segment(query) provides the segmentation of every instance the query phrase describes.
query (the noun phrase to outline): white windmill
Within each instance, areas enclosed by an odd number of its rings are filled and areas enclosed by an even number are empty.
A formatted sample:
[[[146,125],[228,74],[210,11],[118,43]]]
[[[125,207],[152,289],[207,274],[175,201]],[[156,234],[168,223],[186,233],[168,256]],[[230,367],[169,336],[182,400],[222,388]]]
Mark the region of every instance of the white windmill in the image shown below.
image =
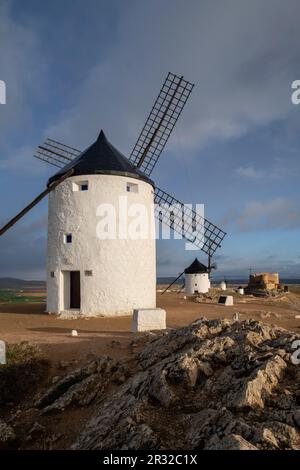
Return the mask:
[[[191,265],[186,268],[184,272],[185,274],[185,294],[207,293],[209,291],[210,285],[209,272],[207,267],[203,264],[196,258],[191,264]]]
[[[116,315],[132,313],[133,308],[154,308],[156,301],[156,274],[155,241],[149,230],[148,237],[140,239],[125,237],[102,239],[96,235],[98,205],[108,204],[118,207],[119,198],[126,195],[130,200],[147,208],[149,215],[149,227],[153,226],[154,216],[190,241],[210,257],[220,245],[226,233],[203,217],[200,221],[203,229],[200,233],[195,232],[195,221],[199,221],[199,215],[192,209],[188,209],[177,199],[157,187],[149,177],[159,158],[194,86],[182,77],[169,73],[165,81],[136,143],[128,159],[111,144],[102,131],[96,141],[83,152],[50,139],[37,148],[36,157],[61,169],[48,182],[47,188],[43,192],[0,230],[0,236],[11,227],[49,193],[47,287],[47,311],[56,314],[76,313],[82,315]],[[171,217],[165,218],[159,208],[153,209],[153,203],[172,207]],[[121,224],[118,217],[116,224]]]

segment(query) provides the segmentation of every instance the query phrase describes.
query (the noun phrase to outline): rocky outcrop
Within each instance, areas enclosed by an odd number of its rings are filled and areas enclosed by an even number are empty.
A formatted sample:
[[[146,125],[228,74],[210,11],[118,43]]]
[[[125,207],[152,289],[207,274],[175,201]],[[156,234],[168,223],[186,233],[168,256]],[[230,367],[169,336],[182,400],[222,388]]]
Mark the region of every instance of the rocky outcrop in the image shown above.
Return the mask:
[[[299,415],[300,411],[300,368],[292,364],[290,360],[292,342],[298,337],[294,333],[256,321],[208,320],[201,318],[185,328],[165,332],[151,337],[138,355],[138,370],[112,395],[105,398],[72,447],[76,449],[219,449],[300,449]]]
[[[88,405],[95,400],[99,400],[105,392],[108,385],[112,382],[119,384],[125,381],[127,372],[123,365],[107,356],[103,356],[92,360],[84,366],[77,369],[60,380],[56,381],[54,385],[48,389],[46,393],[35,402],[35,407],[41,409],[43,414],[58,411],[62,411],[70,406],[84,406]]]
[[[135,354],[135,360],[129,364],[106,357],[94,357],[86,364],[61,379],[56,378],[52,385],[35,403],[37,412],[34,419],[46,420],[50,413],[63,417],[65,409],[70,413],[75,408],[89,408],[88,421],[80,428],[72,449],[230,449],[245,450],[268,449],[300,449],[300,366],[291,364],[292,342],[300,337],[291,332],[253,320],[208,320],[201,318],[189,326],[154,334],[139,335],[131,346]],[[29,435],[35,436],[48,434],[39,423],[30,430]]]

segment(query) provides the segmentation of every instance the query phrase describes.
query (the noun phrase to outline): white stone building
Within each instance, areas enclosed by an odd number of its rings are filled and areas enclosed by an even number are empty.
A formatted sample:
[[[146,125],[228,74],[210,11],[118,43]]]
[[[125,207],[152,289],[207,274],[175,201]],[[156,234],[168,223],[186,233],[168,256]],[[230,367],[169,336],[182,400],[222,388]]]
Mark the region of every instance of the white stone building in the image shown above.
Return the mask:
[[[193,262],[189,267],[185,269],[185,293],[188,294],[203,293],[207,293],[210,287],[210,283],[208,271],[207,267],[204,265],[196,258]]]
[[[150,228],[154,226],[153,200],[154,196],[154,183],[131,165],[127,159],[109,143],[102,130],[96,142],[51,178],[48,185],[73,168],[74,173],[59,185],[49,195],[47,277],[47,311],[54,314],[91,316],[100,315],[109,316],[131,314],[134,308],[154,308],[156,303],[156,257],[155,240]],[[132,204],[142,204],[148,211],[149,216],[147,237],[138,239],[118,235],[122,215],[119,209],[120,197],[127,201],[128,207]],[[98,235],[97,228],[106,205],[115,207],[116,213],[116,238],[101,239]]]

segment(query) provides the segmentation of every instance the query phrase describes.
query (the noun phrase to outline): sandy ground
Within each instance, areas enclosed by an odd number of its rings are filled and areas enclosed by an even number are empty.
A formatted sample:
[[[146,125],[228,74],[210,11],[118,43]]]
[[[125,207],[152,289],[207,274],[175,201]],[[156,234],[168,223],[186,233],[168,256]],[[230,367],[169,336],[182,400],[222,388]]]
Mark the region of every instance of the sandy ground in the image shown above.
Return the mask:
[[[63,320],[45,313],[45,303],[27,303],[25,304],[0,304],[0,338],[9,343],[16,343],[22,341],[27,341],[39,345],[45,355],[50,361],[73,360],[80,362],[85,361],[89,354],[107,354],[116,358],[122,358],[131,356],[130,344],[135,336],[131,331],[131,317],[99,318],[68,320]],[[184,294],[178,294],[174,292],[168,292],[163,295],[157,292],[157,306],[167,310],[167,327],[172,328],[183,326],[202,316],[209,318],[232,318],[234,313],[239,312],[241,319],[252,318],[265,321],[298,332],[300,331],[300,319],[295,319],[295,315],[300,314],[300,294],[290,293],[282,300],[269,300],[253,298],[247,298],[236,299],[233,307],[203,302],[197,303],[191,299],[184,299]],[[77,329],[79,337],[71,337],[71,329]]]
[[[143,340],[134,345],[130,344],[138,335],[131,333],[131,317],[99,318],[63,320],[45,313],[45,303],[26,303],[0,303],[0,338],[9,343],[17,343],[21,341],[28,341],[39,346],[49,366],[38,384],[19,402],[6,405],[0,409],[2,419],[9,420],[35,400],[35,396],[44,393],[58,377],[62,378],[94,355],[108,355],[114,358],[126,360],[126,368],[136,369],[136,353],[143,345]],[[157,291],[157,305],[167,310],[167,327],[172,328],[181,327],[200,317],[215,318],[231,318],[238,311],[241,319],[254,318],[299,332],[300,328],[300,319],[295,319],[295,315],[300,314],[300,288],[280,300],[268,300],[242,297],[236,298],[234,307],[226,307],[216,303],[196,302],[191,298],[184,299],[184,294],[169,291],[163,295]],[[39,416],[36,410],[24,411],[13,423],[24,448],[67,449],[95,411],[95,406],[79,408],[73,407],[61,413]],[[56,442],[33,440],[28,443],[26,437],[36,420],[47,429],[47,436],[60,436]],[[77,329],[79,337],[71,337],[71,329]]]

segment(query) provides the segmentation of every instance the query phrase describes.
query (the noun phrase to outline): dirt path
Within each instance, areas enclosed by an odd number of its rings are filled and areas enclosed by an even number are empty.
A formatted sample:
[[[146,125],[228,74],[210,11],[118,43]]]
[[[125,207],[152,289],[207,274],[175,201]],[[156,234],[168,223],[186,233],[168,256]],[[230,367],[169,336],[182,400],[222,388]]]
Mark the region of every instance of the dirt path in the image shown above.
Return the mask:
[[[85,361],[88,354],[107,354],[115,358],[122,358],[131,356],[130,344],[134,337],[131,331],[131,317],[99,318],[68,320],[64,320],[45,314],[45,303],[24,304],[0,304],[0,338],[10,343],[26,341],[39,345],[50,361],[68,360]],[[275,324],[279,326],[299,332],[300,328],[300,319],[295,319],[295,315],[300,313],[299,301],[300,297],[290,293],[288,300],[280,301],[268,301],[261,299],[238,300],[233,307],[226,307],[222,305],[207,303],[197,303],[189,299],[185,300],[183,295],[170,292],[162,296],[158,292],[157,305],[167,310],[167,326],[173,328],[183,326],[202,316],[209,318],[231,318],[235,312],[239,312],[242,318],[253,318]],[[70,334],[72,329],[77,329],[79,336],[74,338]]]

